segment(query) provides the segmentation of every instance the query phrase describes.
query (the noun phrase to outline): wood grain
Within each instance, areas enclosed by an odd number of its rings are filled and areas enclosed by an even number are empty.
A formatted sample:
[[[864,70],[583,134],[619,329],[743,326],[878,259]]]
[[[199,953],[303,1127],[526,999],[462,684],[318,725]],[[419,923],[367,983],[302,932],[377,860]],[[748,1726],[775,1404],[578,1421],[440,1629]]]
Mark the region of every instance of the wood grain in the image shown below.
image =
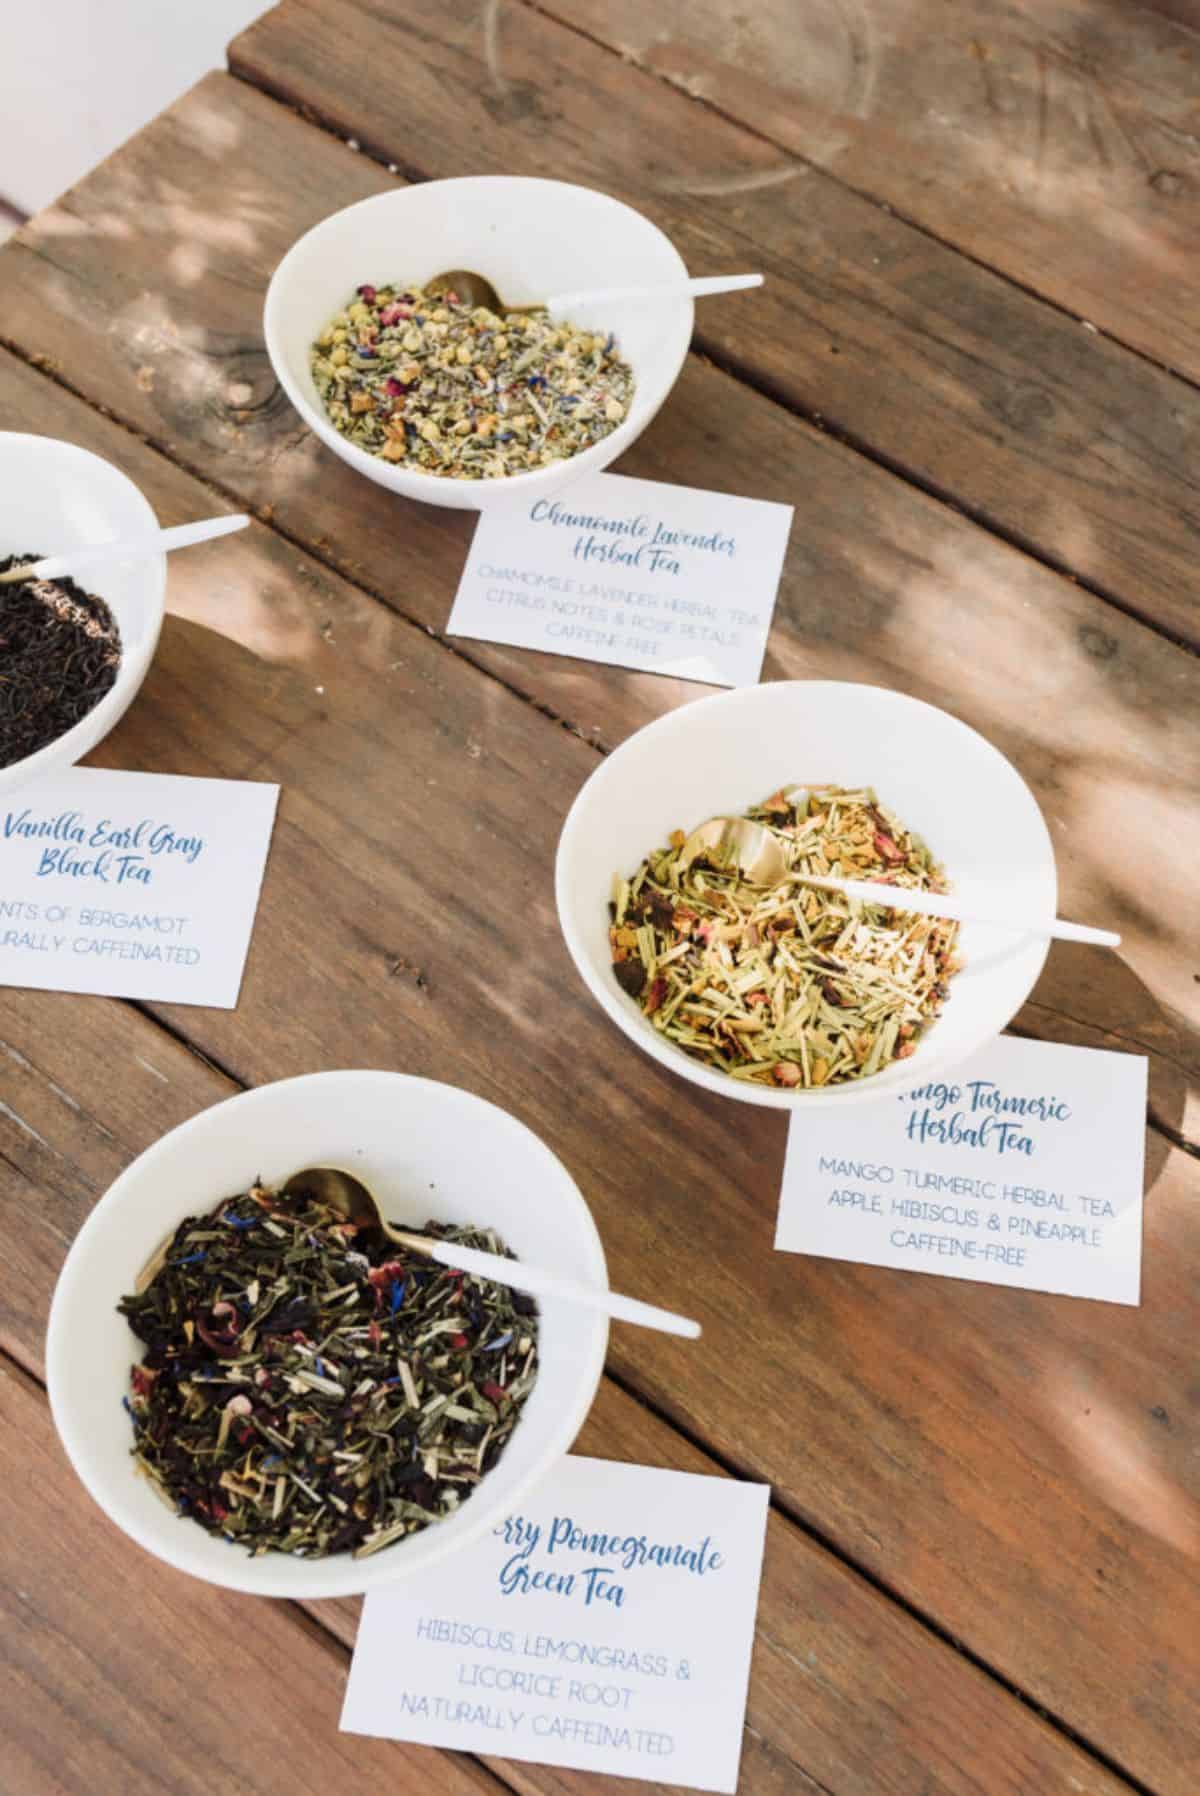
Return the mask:
[[[500,1796],[504,1785],[465,1757],[338,1734],[345,1656],[288,1605],[246,1599],[187,1578],[143,1554],[102,1516],[79,1485],[55,1439],[44,1395],[18,1371],[0,1364],[0,1462],[5,1500],[0,1538],[0,1598],[5,1617],[5,1723],[0,1735],[0,1787],[13,1796],[163,1796],[210,1796],[219,1787],[252,1791],[258,1796],[382,1786],[407,1796]]]
[[[1064,1789],[1126,1786],[1057,1740],[1052,1758],[1043,1763],[1044,1740],[1006,1703],[997,1703],[999,1726],[994,1732],[983,1720],[986,1681],[943,1644],[928,1640],[920,1664],[903,1653],[914,1624],[774,1511],[768,1522],[759,1623],[752,1672],[739,1792],[792,1796],[798,1791],[845,1792],[845,1796],[911,1796],[915,1790],[1003,1793]],[[706,1475],[722,1475],[718,1466],[607,1382],[576,1445],[576,1452]],[[589,1774],[505,1762],[494,1767],[517,1789],[531,1796],[595,1796],[596,1782]],[[321,1619],[352,1644],[360,1605],[355,1601],[319,1605]],[[663,1787],[634,1781],[631,1796]],[[987,1684],[993,1702],[1002,1693]]]
[[[286,0],[230,46],[233,68],[410,173],[431,177],[475,173],[486,142],[488,167],[543,175],[551,142],[555,175],[608,189],[635,204],[667,230],[694,271],[763,268],[768,285],[758,294],[707,301],[697,311],[697,341],[704,349],[901,470],[1180,636],[1200,641],[1192,575],[1200,502],[1195,471],[1200,399],[1194,389],[955,251],[812,166],[522,4],[499,9],[498,54],[490,60],[476,0],[450,0],[416,22],[400,0],[351,0],[333,15],[322,0]],[[33,238],[60,261],[52,214]],[[103,254],[97,242],[72,245],[71,265]],[[1153,305],[1170,278],[1145,276]],[[1141,239],[1144,264],[1152,267],[1157,241]],[[656,29],[658,9],[646,9],[644,29]]]
[[[959,0],[952,10],[900,0],[809,0],[803,8],[768,0],[735,20],[722,0],[672,0],[648,10],[633,0],[552,0],[545,9],[685,92],[875,200],[889,204],[925,230],[1192,379],[1199,377],[1200,141],[1196,132],[1200,45],[1191,33],[1123,0]],[[1176,10],[1196,24],[1197,8],[1185,1]]]
[[[1141,6],[1195,32],[1200,31],[1200,7],[1195,0],[1140,0]]]
[[[930,1792],[975,1796],[986,1774],[990,1796],[1113,1796],[1128,1788],[777,1513],[770,1520],[743,1751],[741,1796],[782,1796],[809,1788],[853,1796],[911,1796],[923,1777]],[[6,1241],[17,1249],[0,1274],[0,1340],[31,1370],[40,1374],[45,1311],[66,1248],[103,1186],[165,1128],[230,1093],[230,1083],[142,1016],[110,1001],[15,993],[0,1048],[5,1110],[0,1116],[0,1201]],[[78,1551],[102,1536],[105,1562],[118,1565],[126,1588],[168,1589],[178,1633],[214,1631],[227,1605],[239,1615],[283,1617],[284,1606],[227,1598],[155,1566],[104,1525],[55,1453],[49,1480]],[[719,1467],[607,1380],[576,1449],[600,1457],[719,1475]],[[594,1796],[598,1781],[589,1774],[497,1761],[502,1780],[530,1796]],[[35,1550],[45,1602],[41,1625],[74,1627],[57,1587],[64,1569]],[[348,1647],[354,1645],[358,1600],[307,1605],[312,1616]],[[135,1759],[141,1748],[123,1706],[87,1718],[108,1728],[114,1754]],[[327,1705],[341,1693],[341,1667],[335,1662],[317,1670],[331,1690],[312,1725],[303,1716],[304,1685],[294,1691],[294,1725],[332,1731]],[[240,1676],[238,1713],[252,1716],[264,1676],[248,1667]],[[38,1192],[36,1231],[14,1226],[14,1211]],[[32,1775],[11,1789],[30,1796],[59,1788]],[[14,1558],[0,1585],[10,1587],[22,1564]],[[430,1779],[429,1790],[475,1788]],[[633,1781],[631,1796],[665,1787]],[[5,1747],[0,1744],[0,1788],[4,1783]],[[38,1414],[32,1428],[40,1440],[45,1424]]]
[[[783,1151],[783,1122],[701,1094],[624,1049],[584,996],[558,938],[547,876],[560,817],[595,758],[593,749],[259,525],[226,545],[180,557],[171,577],[172,616],[142,696],[102,752],[109,764],[283,779],[284,795],[241,1001],[235,1013],[177,1007],[161,1014],[218,1063],[248,1083],[338,1064],[392,1065],[470,1085],[534,1126],[581,1181],[605,1237],[614,1283],[698,1314],[706,1330],[699,1344],[616,1334],[612,1362],[622,1378],[730,1463],[772,1482],[787,1507],[1114,1758],[1168,1793],[1191,1791],[1200,1722],[1195,1662],[1200,1595],[1185,1569],[1200,1536],[1192,1291],[1200,1268],[1191,1220],[1196,1162],[1151,1135],[1143,1309],[1128,1311],[774,1254],[770,1240]],[[29,370],[9,364],[0,391],[24,413],[38,392],[66,435],[101,444],[117,431]],[[37,1065],[69,1094],[89,1062],[60,1022],[81,1000],[28,998],[40,1032]],[[122,459],[167,519],[206,497],[176,467],[127,438]],[[25,1155],[52,1133],[6,1094]]]
[[[766,677],[860,679],[909,691],[964,717],[1011,757],[1042,802],[1059,859],[1062,913],[1123,931],[1122,958],[1056,946],[1024,1022],[1036,1032],[1077,1041],[1076,1029],[1100,1031],[1152,1055],[1154,1113],[1170,1127],[1199,1139],[1200,987],[1195,983],[1192,885],[1177,843],[1188,839],[1200,769],[1200,672],[1195,659],[744,389],[726,376],[693,361],[672,398],[677,432],[656,425],[625,463],[634,474],[705,485],[720,443],[735,467],[754,464],[756,495],[793,503],[802,494],[764,670]],[[272,492],[275,521],[429,629],[443,628],[471,524],[462,515],[404,504],[306,443],[290,466],[284,422],[246,427],[226,454],[196,431],[190,452],[249,505]],[[324,594],[346,590],[276,541],[269,585],[257,592],[240,569],[240,552],[191,551],[172,576],[172,604],[196,620],[231,629],[271,667],[271,691],[296,695],[282,664],[304,663],[339,705],[347,689],[340,669],[386,628],[378,608],[360,599],[331,642],[322,636]],[[584,731],[611,743],[698,690],[687,683],[512,650],[459,642],[460,651]],[[151,481],[165,522],[199,514],[214,501],[32,372],[12,362],[0,392],[0,424],[78,436]],[[191,410],[185,393],[200,373],[167,358],[145,397],[169,411],[168,441],[187,434]],[[562,809],[593,763],[587,752],[560,744]],[[307,131],[301,145],[359,168],[362,162]],[[1127,846],[1119,857],[1109,851],[1114,819]],[[206,589],[214,567],[225,582],[216,594]],[[378,653],[385,688],[398,682]]]

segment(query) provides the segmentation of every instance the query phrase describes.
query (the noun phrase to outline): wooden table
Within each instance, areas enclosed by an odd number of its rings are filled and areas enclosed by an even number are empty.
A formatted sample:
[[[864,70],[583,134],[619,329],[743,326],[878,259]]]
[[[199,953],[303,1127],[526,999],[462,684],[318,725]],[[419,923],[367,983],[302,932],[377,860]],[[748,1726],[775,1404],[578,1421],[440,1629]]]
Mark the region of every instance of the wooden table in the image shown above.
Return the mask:
[[[618,1329],[583,1451],[770,1482],[774,1492],[740,1786],[750,1796],[1194,1794],[1200,1784],[1200,1447],[1196,880],[1200,394],[1200,43],[1192,0],[760,0],[505,0],[288,0],[233,43],[228,60],[0,253],[0,424],[74,439],[125,467],[164,521],[249,508],[252,530],[172,563],[164,640],[140,700],[95,758],[104,765],[281,781],[282,806],[240,1004],[233,1012],[8,991],[0,1015],[0,1183],[6,1208],[0,1293],[6,1709],[0,1764],[3,1796],[391,1790],[434,1796],[586,1796],[600,1778],[339,1736],[336,1725],[357,1605],[262,1603],[202,1587],[140,1555],[86,1499],[53,1439],[41,1379],[46,1306],[67,1245],[105,1184],[158,1134],[239,1087],[326,1066],[390,1065],[465,1084],[524,1118],[562,1156],[593,1204],[617,1286],[661,1296],[704,1322],[699,1346]],[[472,517],[402,503],[319,450],[274,383],[259,331],[264,284],[287,245],[324,214],[399,182],[485,170],[555,174],[615,192],[657,220],[696,271],[765,267],[766,289],[701,308],[694,355],[660,417],[620,466],[632,474],[790,501],[797,511],[764,677],[844,677],[894,686],[949,708],[992,738],[1034,786],[1054,835],[1065,912],[1124,932],[1121,956],[1057,945],[1017,1031],[1150,1056],[1144,1298],[1135,1311],[773,1253],[785,1119],[710,1097],[623,1049],[570,967],[552,911],[551,854],[568,803],[606,749],[696,691],[679,682],[458,640],[443,633]],[[434,831],[434,855],[399,847]]]

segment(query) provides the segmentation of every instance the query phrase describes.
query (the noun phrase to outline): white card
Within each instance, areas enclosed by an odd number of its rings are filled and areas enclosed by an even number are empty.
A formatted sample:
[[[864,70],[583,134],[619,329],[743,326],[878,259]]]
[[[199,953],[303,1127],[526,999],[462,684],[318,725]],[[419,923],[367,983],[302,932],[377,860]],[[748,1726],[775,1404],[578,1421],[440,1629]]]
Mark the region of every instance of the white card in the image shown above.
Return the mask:
[[[343,1730],[729,1793],[736,1788],[769,1494],[768,1486],[579,1457],[564,1458],[515,1516],[449,1559],[365,1599],[342,1715]]]
[[[965,1064],[909,1094],[834,1116],[827,1111],[796,1112],[791,1119],[775,1247],[824,1257],[1133,1305],[1140,1301],[1140,1281],[1147,1060],[1138,1056],[1001,1036]]]
[[[19,788],[0,804],[0,984],[229,1008],[235,1007],[257,906],[279,790],[276,785],[75,767]]]
[[[726,686],[754,685],[759,678],[792,518],[790,506],[609,474],[582,479],[557,497],[484,511],[479,520],[447,628],[453,634]]]

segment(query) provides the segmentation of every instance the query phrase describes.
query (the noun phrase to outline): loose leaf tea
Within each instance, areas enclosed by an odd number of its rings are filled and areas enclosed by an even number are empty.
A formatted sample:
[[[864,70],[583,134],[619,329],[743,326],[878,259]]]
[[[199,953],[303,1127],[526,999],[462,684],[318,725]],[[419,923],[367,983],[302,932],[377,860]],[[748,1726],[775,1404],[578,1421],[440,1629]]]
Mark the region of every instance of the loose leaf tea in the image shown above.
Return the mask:
[[[314,382],[331,421],[339,433],[369,453],[431,474],[467,479],[490,479],[538,468],[577,454],[607,436],[628,414],[634,387],[633,371],[616,352],[613,336],[551,319],[546,311],[500,314],[461,302],[454,294],[430,295],[415,287],[363,285],[320,335],[310,353]]]
[[[147,1350],[132,1372],[131,1411],[137,1466],[177,1510],[257,1556],[270,1548],[311,1558],[349,1550],[363,1557],[454,1512],[498,1460],[520,1417],[537,1372],[537,1308],[533,1299],[499,1284],[444,1269],[356,1225],[305,1193],[280,1194],[258,1184],[177,1228],[163,1265],[144,1291],[117,1305]],[[427,1224],[423,1234],[488,1251],[509,1252],[489,1229]]]
[[[54,580],[26,580],[0,587],[0,768],[12,765],[57,739],[90,712],[116,681],[121,651],[119,631],[109,607],[101,598],[86,592],[67,576]],[[0,559],[0,573],[44,558],[40,551]]]
[[[811,1089],[868,1076],[915,1052],[922,1029],[940,1012],[956,969],[957,922],[894,911],[882,890],[879,902],[866,903],[797,883],[794,873],[872,880],[886,885],[941,892],[949,888],[926,847],[877,801],[873,790],[826,787],[780,790],[744,815],[768,828],[783,849],[789,875],[771,889],[749,883],[736,865],[718,865],[712,854],[687,862],[683,830],[644,861],[632,879],[616,878],[610,932],[614,976],[662,1034],[689,1054],[741,1081]]]

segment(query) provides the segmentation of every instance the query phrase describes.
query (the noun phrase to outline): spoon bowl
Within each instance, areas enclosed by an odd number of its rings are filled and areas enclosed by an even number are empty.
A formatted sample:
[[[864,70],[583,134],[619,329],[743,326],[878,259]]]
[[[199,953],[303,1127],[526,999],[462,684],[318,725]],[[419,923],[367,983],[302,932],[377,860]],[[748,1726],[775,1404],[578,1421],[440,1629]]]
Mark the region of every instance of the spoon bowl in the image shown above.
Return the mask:
[[[485,277],[471,270],[455,269],[437,275],[426,284],[426,291],[439,297],[456,296],[458,300],[474,308],[483,308],[496,313],[526,313],[539,309],[535,304],[528,304],[520,306],[508,305],[503,301],[494,285]]]
[[[537,1296],[559,1297],[614,1318],[693,1339],[701,1333],[698,1323],[668,1311],[611,1292],[606,1286],[583,1285],[514,1258],[470,1248],[394,1227],[384,1217],[378,1201],[364,1182],[341,1168],[315,1165],[291,1175],[282,1186],[283,1194],[312,1196],[359,1228],[439,1264]]]
[[[716,817],[695,829],[684,843],[681,859],[688,865],[698,858],[707,857],[716,865],[737,867],[748,883],[769,889],[781,883],[788,873],[787,861],[782,845],[769,829],[751,819],[736,817]]]
[[[1054,919],[1056,903],[1055,863],[1049,835],[1032,794],[1002,754],[961,721],[906,694],[862,684],[818,681],[768,682],[680,705],[629,737],[589,775],[563,826],[557,856],[556,901],[567,946],[590,993],[631,1046],[691,1083],[733,1101],[786,1110],[845,1110],[895,1097],[963,1063],[1005,1027],[1031,991],[1048,953],[1047,937],[977,922],[962,925],[961,949],[966,964],[954,980],[944,1011],[922,1039],[919,1052],[868,1077],[832,1087],[773,1088],[736,1079],[691,1057],[663,1034],[613,976],[609,904],[616,873],[628,877],[650,850],[703,819],[736,819],[768,793],[808,779],[849,787],[871,786],[944,865],[957,897],[977,915]]]
[[[743,290],[763,285],[762,274],[750,274],[693,278],[682,282],[602,288],[551,294],[538,302],[519,305],[507,304],[487,278],[471,270],[455,269],[436,276],[426,284],[426,290],[432,294],[504,315],[522,314],[545,310],[551,314],[561,314],[578,308],[629,301],[663,302]]]
[[[288,1176],[282,1187],[282,1195],[289,1196],[306,1193],[359,1228],[380,1235],[400,1245],[407,1245],[421,1238],[397,1229],[386,1221],[378,1203],[367,1185],[353,1174],[332,1166],[312,1166]]]
[[[635,388],[629,413],[607,436],[575,456],[531,470],[485,481],[443,477],[374,456],[339,434],[330,421],[313,381],[310,359],[313,341],[359,282],[409,281],[426,286],[441,270],[464,274],[485,266],[507,309],[544,304],[545,296],[620,286],[683,285],[689,274],[676,248],[651,221],[609,195],[568,183],[527,177],[481,176],[398,187],[340,211],[317,225],[292,247],[272,276],[264,308],[264,338],[276,377],[304,422],[326,448],[365,477],[390,491],[438,506],[482,510],[531,504],[613,464],[645,429],[667,397],[684,363],[692,333],[695,306],[687,295],[649,305],[630,302],[580,306],[571,319],[584,329],[614,333],[621,356],[634,370]]]
[[[789,869],[785,849],[778,836],[765,825],[746,817],[718,817],[702,825],[685,841],[681,857],[686,865],[705,855],[717,866],[737,867],[747,883],[770,890],[790,878],[795,883],[904,913],[944,917],[991,928],[1115,948],[1120,946],[1120,934],[1055,918],[1032,919],[1016,915],[1007,918],[964,903],[954,895],[887,885],[884,881],[820,876]]]

